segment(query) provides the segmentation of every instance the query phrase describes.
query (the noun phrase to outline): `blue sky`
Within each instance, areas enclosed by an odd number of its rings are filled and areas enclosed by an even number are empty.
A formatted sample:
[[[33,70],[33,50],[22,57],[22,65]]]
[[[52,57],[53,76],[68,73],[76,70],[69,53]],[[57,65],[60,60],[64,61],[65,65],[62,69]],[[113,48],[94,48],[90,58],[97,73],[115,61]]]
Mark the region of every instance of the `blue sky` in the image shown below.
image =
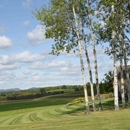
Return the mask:
[[[46,5],[50,0],[0,0],[0,15],[1,13],[0,20],[0,89],[16,88],[25,89],[32,87],[43,87],[61,85],[77,85],[82,84],[82,80],[81,71],[80,67],[78,54],[72,54],[74,53],[67,54],[64,52],[59,56],[53,56],[48,54],[51,50],[51,46],[54,42],[50,39],[45,39],[44,35],[45,31],[40,24],[40,20],[38,22],[32,13],[35,9],[35,8],[39,9],[42,5]],[[112,64],[112,60],[103,53],[103,49],[99,46],[97,46],[99,76],[100,82],[103,78],[103,75],[109,71],[113,69]],[[92,52],[91,47],[88,47],[92,66],[92,70],[94,67],[93,60],[93,56]],[[85,61],[86,75],[86,79],[88,83],[89,80],[87,66]],[[93,75],[94,82],[95,82],[94,73]]]

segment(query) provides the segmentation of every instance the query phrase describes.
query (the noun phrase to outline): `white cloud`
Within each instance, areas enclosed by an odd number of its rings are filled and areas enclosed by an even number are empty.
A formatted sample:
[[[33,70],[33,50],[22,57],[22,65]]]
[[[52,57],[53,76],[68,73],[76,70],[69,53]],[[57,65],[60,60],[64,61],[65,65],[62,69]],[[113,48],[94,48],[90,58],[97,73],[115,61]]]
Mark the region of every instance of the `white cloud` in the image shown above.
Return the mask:
[[[42,81],[42,77],[38,75],[34,76],[32,76],[31,79],[31,81]]]
[[[29,68],[32,69],[41,70],[46,68],[45,64],[44,64],[41,62],[36,62],[32,64],[32,66],[31,64]]]
[[[25,75],[29,75],[31,73],[30,70],[26,70],[22,73]]]
[[[21,6],[26,7],[30,7],[32,0],[27,0],[21,4],[23,5]]]
[[[45,32],[44,28],[40,25],[37,25],[35,29],[30,32],[27,33],[27,37],[28,37],[30,43],[34,45],[38,45],[44,42],[45,40],[45,35],[44,37]]]
[[[21,75],[18,79],[22,81],[28,80],[29,76],[28,78],[28,75]],[[20,82],[20,81],[19,80],[19,82]]]
[[[54,69],[53,70],[57,68],[58,70],[58,67],[65,67],[70,65],[70,63],[66,61],[51,61],[50,63],[46,63],[46,64],[42,62],[36,62],[32,64],[31,64],[29,68],[32,69],[40,70],[47,69],[45,70],[50,69],[48,70],[52,69],[50,70]]]
[[[5,71],[5,74],[8,75],[13,75],[13,72],[11,71]]]
[[[23,23],[24,27],[28,28],[29,26],[30,28],[30,22],[28,21],[24,21]]]
[[[5,81],[0,81],[0,85],[6,84],[5,83]]]
[[[81,76],[81,72],[80,65],[78,64],[71,64],[73,65],[69,65],[68,67],[62,67],[59,72],[55,72],[58,74],[56,75],[62,76],[63,75],[69,77],[75,76],[73,77]]]
[[[13,79],[17,76],[11,71],[4,71],[0,73],[0,80],[8,81]]]
[[[30,62],[42,60],[46,59],[46,57],[42,55],[38,54],[32,54],[28,51],[24,51],[24,52],[17,54],[12,55],[10,58],[13,60],[23,62]]]
[[[5,49],[9,48],[13,45],[11,39],[5,36],[0,36],[0,49]]]
[[[40,75],[36,72],[34,72],[30,75],[33,76],[38,76]]]
[[[58,67],[69,66],[70,63],[65,61],[53,61],[49,63],[48,66],[49,67]]]
[[[1,65],[0,63],[0,70],[9,70],[20,69],[21,67],[19,64],[15,63],[14,64],[6,65]]]
[[[32,54],[28,51],[24,51],[24,52],[16,54],[10,55],[11,56],[5,55],[0,55],[0,64],[4,65],[7,64],[11,64],[15,62],[23,62],[24,63],[38,61],[44,60],[47,58],[43,55],[37,54]]]
[[[64,71],[68,71],[68,67],[62,67],[61,70]]]
[[[9,56],[7,55],[0,55],[0,64],[4,64],[2,65],[7,64],[8,64],[9,60]]]

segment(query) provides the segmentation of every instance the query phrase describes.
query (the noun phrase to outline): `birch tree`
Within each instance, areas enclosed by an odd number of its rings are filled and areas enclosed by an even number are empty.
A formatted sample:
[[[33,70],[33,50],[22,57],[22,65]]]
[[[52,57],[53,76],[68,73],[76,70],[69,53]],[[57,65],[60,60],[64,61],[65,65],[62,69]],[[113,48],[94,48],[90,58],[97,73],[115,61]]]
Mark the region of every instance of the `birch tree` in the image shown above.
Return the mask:
[[[122,47],[123,47],[121,39],[121,35],[119,35],[120,49],[119,55],[120,57],[119,56],[120,60],[120,73],[121,85],[120,83],[121,91],[120,89],[122,100],[122,106],[124,109],[125,105],[125,96],[124,83],[124,78],[123,65],[123,51]]]
[[[87,28],[85,26],[86,22],[85,22],[87,18],[86,15],[86,1],[84,0],[80,1],[82,0],[73,0],[73,2],[74,2],[76,6],[76,10],[77,20],[79,24],[79,29],[81,42],[82,40],[84,44],[84,50],[87,62],[89,74],[90,81],[91,93],[92,102],[93,110],[94,112],[96,109],[95,104],[94,93],[93,84],[93,80],[91,68],[89,57],[88,51],[87,48],[87,42],[89,42],[88,38],[89,39],[85,31],[83,31]]]
[[[94,61],[95,67],[94,65],[95,72],[96,84],[97,90],[98,102],[99,106],[99,110],[102,110],[101,100],[100,93],[99,83],[98,74],[98,69],[97,60],[97,56],[95,46],[95,40],[93,31],[92,26],[92,21],[90,11],[91,7],[90,6],[90,2],[91,1],[87,0],[87,4],[88,6],[87,10],[88,24],[90,31],[91,38],[93,51],[94,57]]]
[[[78,39],[78,49],[79,47],[78,51],[79,49],[80,61],[81,66],[82,70],[81,68],[82,74],[84,85],[84,91],[85,95],[86,107],[87,111],[86,111],[88,115],[90,113],[89,106],[88,97],[87,93],[86,89],[87,91],[86,86],[85,76],[84,67],[82,55],[81,45],[80,40],[79,32],[78,29],[79,31],[78,26],[77,17],[76,16],[75,9],[73,1],[72,2],[72,6],[74,17],[75,24],[77,37]]]
[[[99,110],[103,109],[102,108],[100,94],[99,82],[98,77],[98,71],[97,62],[97,58],[95,46],[95,40],[93,31],[92,26],[93,23],[91,22],[93,22],[91,16],[91,14],[93,11],[90,6],[90,5],[89,1],[85,0],[79,0],[79,6],[80,4],[79,8],[80,7],[79,11],[81,15],[80,17],[81,17],[84,24],[86,24],[86,29],[89,31],[86,33],[89,33],[84,35],[88,35],[87,40],[87,41],[92,42],[92,45],[94,57],[94,66],[95,64],[94,68],[95,72],[96,83],[97,91],[99,106]],[[92,78],[91,67],[89,65],[89,60],[87,59],[88,66],[89,70],[90,82],[93,83]],[[93,84],[91,84],[91,88],[92,88],[93,88]],[[85,52],[86,58],[87,56],[86,54],[88,53]],[[90,89],[92,90],[91,93],[92,93],[93,93],[93,89]],[[94,99],[93,97],[92,101]],[[93,94],[90,94],[92,95],[93,95]]]
[[[129,92],[130,94],[129,89],[130,89],[129,76],[127,68],[127,64],[126,49],[126,45],[128,49],[129,47],[129,43],[125,41],[128,40],[129,42],[129,38],[127,36],[128,33],[130,33],[130,22],[129,24],[130,20],[130,9],[128,9],[130,6],[130,2],[127,1],[129,0],[121,1],[121,0],[115,5],[117,6],[116,9],[117,7],[116,12],[117,12],[116,15],[117,23],[116,21],[118,36],[119,36],[119,40],[120,50],[122,54],[121,53],[120,60],[121,65],[122,63],[121,59],[122,60],[124,58],[125,67],[126,83],[126,88],[124,91],[124,85],[123,81],[124,77],[123,74],[123,70],[121,66],[121,72],[122,76],[121,81],[121,88],[122,102],[122,106],[124,109],[125,105],[125,92],[127,93],[128,97],[128,104],[129,102]]]
[[[127,45],[125,41],[125,39],[128,39],[129,41],[128,34],[130,31],[130,26],[128,20],[129,22],[130,17],[129,12],[130,12],[128,8],[130,7],[129,5],[129,1],[127,0],[124,1],[120,0],[118,2],[115,0],[112,1],[100,0],[98,11],[98,21],[104,23],[103,27],[101,27],[101,24],[95,24],[95,31],[99,41],[102,41],[99,43],[109,43],[109,47],[107,49],[106,47],[107,53],[109,50],[109,55],[113,55],[114,63],[114,93],[115,97],[114,98],[114,102],[115,110],[117,110],[119,109],[118,100],[118,93],[117,76],[117,58],[117,54],[119,50],[120,45],[121,46],[123,50],[123,56],[124,54],[125,50],[124,52],[125,46],[123,49],[122,45]],[[124,98],[123,83],[123,78],[121,79],[122,89],[122,101],[124,107],[125,102]],[[122,60],[121,60],[123,57],[122,55],[120,58],[121,63],[122,65]],[[119,35],[121,35],[121,40],[119,40]],[[125,62],[127,58],[124,58]],[[127,88],[129,88],[128,85]],[[120,22],[123,21],[125,22]],[[126,53],[125,54],[126,56]]]
[[[100,34],[98,35],[100,40],[105,42],[109,42],[110,48],[111,46],[110,53],[111,55],[112,53],[113,57],[113,61],[114,75],[113,73],[114,81],[113,85],[114,91],[114,106],[115,110],[119,110],[118,94],[118,89],[117,74],[117,49],[116,51],[118,44],[117,46],[116,34],[115,29],[116,31],[116,27],[114,23],[115,23],[115,15],[113,2],[107,1],[108,2],[104,1],[100,1],[104,3],[99,3],[102,5],[100,5],[102,8],[103,10],[104,8],[103,12],[105,11],[106,13],[105,14],[101,14],[101,19],[104,20],[105,26],[104,28],[100,29],[99,30],[96,34]],[[109,49],[108,47],[107,49]]]
[[[130,42],[130,38],[127,37],[129,36],[125,33],[130,33],[130,1],[126,0],[125,3],[123,10],[123,13],[121,10],[122,16],[121,20],[122,22],[122,27],[120,31],[121,31],[121,39],[123,48],[123,52],[124,62],[125,67],[126,81],[126,91],[128,98],[128,105],[130,105],[130,83],[128,70],[127,65],[127,47],[126,47],[127,45],[125,41],[126,39],[129,47]],[[125,30],[127,31],[124,31]]]
[[[119,35],[118,33],[119,38],[119,42],[120,48],[119,46],[120,52],[119,51],[120,65],[120,71],[121,85],[120,83],[121,91],[120,89],[122,100],[122,108],[125,108],[125,93],[124,82],[124,78],[123,63],[123,46],[121,33],[123,28],[122,28],[121,24],[122,26],[122,21],[121,17],[122,17],[121,11],[119,8],[118,11],[117,11],[119,15],[119,25],[118,23],[119,29]]]
[[[87,62],[89,74],[90,82],[91,91],[91,95],[92,101],[93,111],[96,111],[95,102],[94,95],[93,82],[92,72],[90,62],[87,48],[85,36],[82,22],[80,22],[82,29],[82,38],[83,36],[84,46],[85,54]]]
[[[116,42],[115,36],[116,34],[114,28],[112,30],[112,48],[114,52],[113,54],[114,64],[114,104],[115,110],[119,110],[118,96],[118,89],[117,76],[117,60],[116,47],[115,48],[116,44],[115,42]],[[112,17],[114,20],[114,5],[111,6],[112,13]]]
[[[77,17],[76,16],[74,4],[71,3],[74,1],[70,1],[64,0],[60,2],[57,0],[51,0],[49,8],[43,7],[42,8],[40,11],[38,9],[36,16],[38,20],[40,20],[42,25],[46,26],[46,34],[45,32],[46,38],[50,38],[54,39],[55,43],[56,44],[52,45],[52,50],[51,54],[54,54],[59,55],[61,51],[62,49],[62,51],[66,50],[69,54],[69,51],[78,46],[78,53],[79,51],[81,69],[83,82],[84,88],[84,92],[86,104],[86,113],[89,114],[90,112],[89,108],[89,104],[87,92],[86,83],[86,79],[84,66],[82,54],[81,43],[78,27]]]
[[[123,52],[124,56],[124,62],[125,66],[126,80],[126,87],[127,91],[125,92],[127,92],[128,100],[128,105],[130,105],[130,83],[128,70],[127,63],[126,50],[126,46],[127,45],[123,44],[123,48],[124,54]]]

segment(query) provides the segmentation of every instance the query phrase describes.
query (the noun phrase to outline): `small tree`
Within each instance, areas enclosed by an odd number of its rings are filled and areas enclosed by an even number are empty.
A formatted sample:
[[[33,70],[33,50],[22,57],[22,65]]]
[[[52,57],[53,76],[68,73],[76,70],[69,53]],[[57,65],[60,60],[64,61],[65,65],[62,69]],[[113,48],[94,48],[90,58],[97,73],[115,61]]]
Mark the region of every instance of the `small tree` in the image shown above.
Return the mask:
[[[40,91],[41,95],[47,94],[46,93],[45,88],[40,88]]]

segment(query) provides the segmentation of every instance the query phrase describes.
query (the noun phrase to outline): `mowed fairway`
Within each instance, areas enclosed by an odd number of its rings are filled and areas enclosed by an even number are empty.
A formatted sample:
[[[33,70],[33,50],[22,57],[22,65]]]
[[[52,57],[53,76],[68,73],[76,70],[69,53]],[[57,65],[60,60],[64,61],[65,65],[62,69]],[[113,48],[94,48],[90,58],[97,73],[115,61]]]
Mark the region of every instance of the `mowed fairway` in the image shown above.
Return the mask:
[[[104,110],[100,112],[98,111],[93,113],[91,109],[91,115],[86,115],[85,112],[85,104],[83,103],[78,103],[74,105],[66,107],[65,106],[68,102],[72,101],[75,97],[74,95],[71,96],[66,94],[62,94],[64,95],[61,95],[46,97],[28,101],[15,102],[3,104],[0,105],[0,130],[130,130],[130,109],[128,108],[118,111],[114,111],[113,106],[113,101],[112,99],[104,100],[103,102],[103,106]]]

